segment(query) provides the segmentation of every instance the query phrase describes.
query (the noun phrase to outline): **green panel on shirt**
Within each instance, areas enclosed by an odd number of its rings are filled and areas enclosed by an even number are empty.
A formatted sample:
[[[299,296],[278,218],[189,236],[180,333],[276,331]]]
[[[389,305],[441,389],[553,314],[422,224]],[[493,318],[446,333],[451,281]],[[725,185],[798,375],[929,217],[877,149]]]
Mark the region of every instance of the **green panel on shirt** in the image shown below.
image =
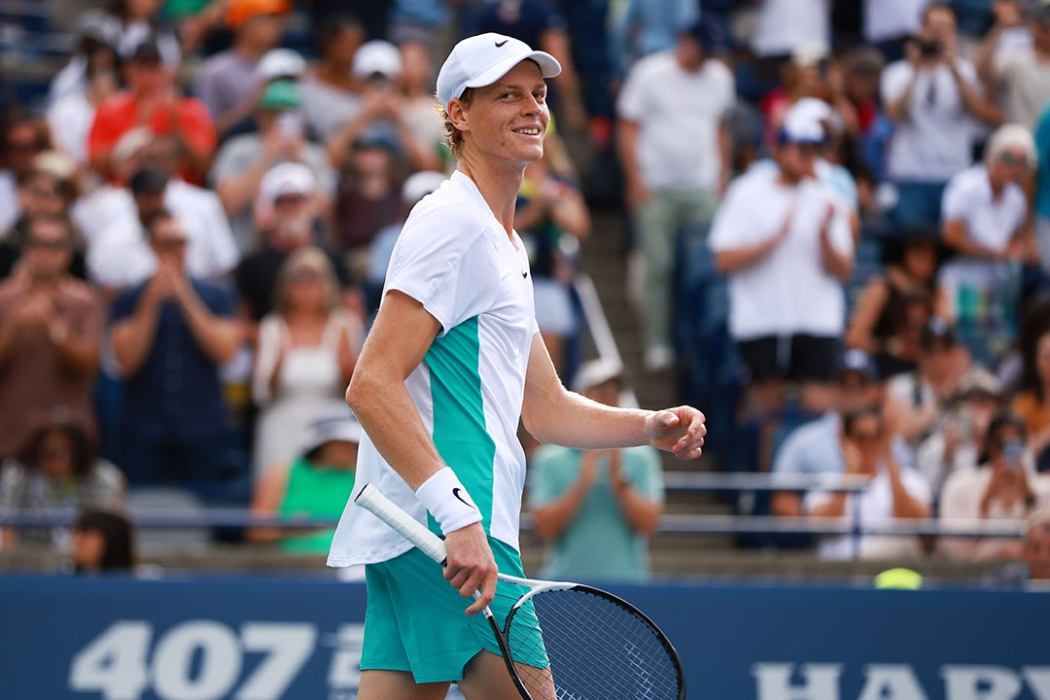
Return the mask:
[[[433,440],[442,460],[452,468],[481,512],[485,531],[489,532],[492,516],[495,443],[487,431],[480,375],[480,345],[478,331],[478,318],[474,317],[456,326],[443,336],[436,338],[424,358],[429,370],[434,416]],[[428,514],[428,521],[432,532],[441,533],[437,523]]]

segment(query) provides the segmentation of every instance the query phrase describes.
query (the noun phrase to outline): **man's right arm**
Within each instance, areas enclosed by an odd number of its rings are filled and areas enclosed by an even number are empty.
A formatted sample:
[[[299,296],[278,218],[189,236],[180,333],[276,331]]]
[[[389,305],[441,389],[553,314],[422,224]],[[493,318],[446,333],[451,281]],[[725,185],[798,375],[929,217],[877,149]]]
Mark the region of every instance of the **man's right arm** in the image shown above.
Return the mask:
[[[423,359],[440,329],[440,324],[418,301],[394,289],[386,294],[360,356],[345,397],[380,454],[414,492],[446,466],[440,456],[405,385],[405,381]],[[467,609],[469,615],[478,612],[494,598],[497,568],[482,525],[475,523],[446,534],[447,563],[445,577],[466,598],[481,589],[482,596]]]

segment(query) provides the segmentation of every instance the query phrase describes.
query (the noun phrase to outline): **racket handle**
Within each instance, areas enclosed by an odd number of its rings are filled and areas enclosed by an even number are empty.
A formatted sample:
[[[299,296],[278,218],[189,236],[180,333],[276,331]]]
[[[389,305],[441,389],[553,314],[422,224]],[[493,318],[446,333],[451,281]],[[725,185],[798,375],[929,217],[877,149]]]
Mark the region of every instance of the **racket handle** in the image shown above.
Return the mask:
[[[443,541],[424,526],[391,501],[370,483],[366,483],[355,499],[355,503],[363,507],[400,534],[439,564],[444,564],[446,557],[446,549]]]

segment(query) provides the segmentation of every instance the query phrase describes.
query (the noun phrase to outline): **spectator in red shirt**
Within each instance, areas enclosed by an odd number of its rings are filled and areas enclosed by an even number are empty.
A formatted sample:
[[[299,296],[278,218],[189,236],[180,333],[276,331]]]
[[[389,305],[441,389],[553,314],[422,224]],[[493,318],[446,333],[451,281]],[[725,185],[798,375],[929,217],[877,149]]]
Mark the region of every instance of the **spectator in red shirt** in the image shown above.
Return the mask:
[[[175,132],[184,143],[187,156],[185,179],[200,185],[208,170],[216,145],[216,132],[210,115],[205,105],[199,100],[182,96],[174,83],[178,60],[163,55],[155,39],[149,38],[138,45],[126,62],[128,89],[100,104],[88,137],[88,155],[93,168],[109,177],[112,151],[125,133],[138,126],[148,126],[157,136]]]

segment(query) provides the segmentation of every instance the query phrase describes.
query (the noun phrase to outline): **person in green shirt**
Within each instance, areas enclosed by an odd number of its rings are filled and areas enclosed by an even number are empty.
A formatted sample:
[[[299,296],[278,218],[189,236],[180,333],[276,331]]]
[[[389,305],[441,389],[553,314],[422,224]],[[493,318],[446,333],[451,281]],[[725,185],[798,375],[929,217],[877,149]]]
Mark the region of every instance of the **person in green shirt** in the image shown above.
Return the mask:
[[[282,516],[337,519],[341,514],[354,487],[361,425],[347,408],[321,414],[311,425],[304,442],[301,454],[286,467],[269,470],[257,486],[252,505],[252,514],[262,517]],[[294,553],[327,555],[335,530],[328,528],[305,531],[254,528],[248,531],[248,540],[256,542],[278,542],[285,551]]]
[[[536,533],[549,544],[542,576],[555,579],[638,582],[650,577],[648,539],[658,528],[663,512],[663,486],[658,453],[650,446],[603,450],[580,450],[548,445],[537,449],[533,456],[528,484],[529,502],[533,511]],[[605,405],[618,406],[622,383],[622,364],[607,360],[596,360],[583,364],[575,375],[573,390]]]

